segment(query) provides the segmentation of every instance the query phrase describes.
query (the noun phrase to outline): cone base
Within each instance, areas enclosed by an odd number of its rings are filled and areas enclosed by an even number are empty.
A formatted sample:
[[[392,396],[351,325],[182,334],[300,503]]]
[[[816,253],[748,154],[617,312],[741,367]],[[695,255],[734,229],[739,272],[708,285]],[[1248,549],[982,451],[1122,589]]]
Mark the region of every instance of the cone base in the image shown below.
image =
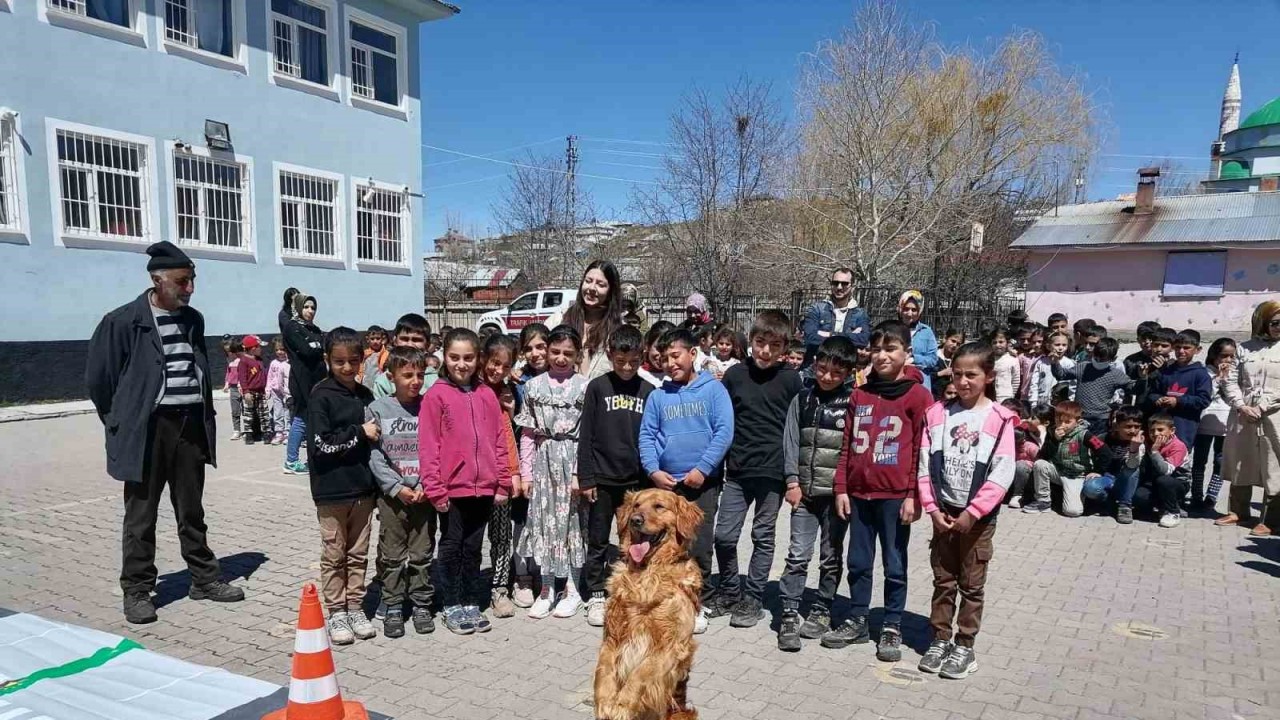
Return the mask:
[[[367,711],[363,704],[355,701],[343,701],[343,706],[344,714],[341,720],[369,720],[369,716]],[[263,715],[262,720],[306,720],[305,713],[294,713],[300,717],[292,718],[288,718],[288,707]]]

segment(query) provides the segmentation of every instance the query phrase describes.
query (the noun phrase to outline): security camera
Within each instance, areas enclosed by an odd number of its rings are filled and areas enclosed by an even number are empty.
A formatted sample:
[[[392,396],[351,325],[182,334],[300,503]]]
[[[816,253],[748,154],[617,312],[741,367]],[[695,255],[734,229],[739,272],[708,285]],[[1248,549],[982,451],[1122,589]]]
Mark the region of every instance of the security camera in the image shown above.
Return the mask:
[[[375,196],[375,189],[371,186],[366,189],[366,191],[362,194],[361,199],[364,204],[370,204],[373,200]]]

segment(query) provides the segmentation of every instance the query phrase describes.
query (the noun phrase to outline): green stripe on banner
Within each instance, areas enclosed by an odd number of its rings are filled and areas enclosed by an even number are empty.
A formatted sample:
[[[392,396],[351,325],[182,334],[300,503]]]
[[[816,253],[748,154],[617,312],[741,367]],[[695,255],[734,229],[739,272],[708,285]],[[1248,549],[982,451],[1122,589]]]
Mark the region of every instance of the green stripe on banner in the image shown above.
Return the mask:
[[[25,689],[42,680],[62,678],[81,673],[104,665],[111,660],[129,651],[142,648],[141,644],[126,638],[112,648],[102,648],[91,655],[62,665],[39,670],[23,678],[0,684],[0,696],[17,692]]]

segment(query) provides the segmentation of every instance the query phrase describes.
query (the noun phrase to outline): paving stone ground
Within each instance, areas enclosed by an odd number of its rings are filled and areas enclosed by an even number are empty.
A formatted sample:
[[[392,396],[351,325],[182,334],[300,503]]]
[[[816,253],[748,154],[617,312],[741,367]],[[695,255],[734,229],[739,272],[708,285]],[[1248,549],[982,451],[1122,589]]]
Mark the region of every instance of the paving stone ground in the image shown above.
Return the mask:
[[[1206,718],[1280,718],[1280,539],[1250,540],[1243,531],[1195,518],[1170,531],[1144,521],[1125,528],[1102,516],[1070,520],[1051,514],[1033,516],[1007,511],[1000,518],[978,651],[981,670],[964,682],[918,674],[914,667],[928,641],[925,621],[931,589],[927,521],[913,526],[906,639],[913,647],[896,666],[876,662],[872,645],[831,652],[811,642],[797,655],[778,652],[771,626],[737,631],[720,618],[700,640],[690,694],[704,718],[783,720],[794,718],[927,718],[939,720],[991,718]],[[163,505],[159,528],[160,622],[137,628],[124,624],[119,607],[121,486],[105,474],[99,421],[91,415],[0,424],[0,606],[132,637],[153,650],[287,685],[299,589],[318,574],[319,540],[306,479],[279,473],[281,448],[241,445],[220,441],[221,467],[210,472],[205,496],[211,545],[249,596],[243,604],[219,605],[186,600],[188,577],[179,555],[171,510]],[[590,717],[590,691],[599,633],[582,619],[534,621],[519,617],[498,621],[487,636],[459,637],[444,633],[363,642],[335,653],[343,692],[401,720],[436,718],[560,720]],[[772,579],[783,563],[787,533],[784,511]],[[771,609],[776,614],[776,583],[770,583]]]

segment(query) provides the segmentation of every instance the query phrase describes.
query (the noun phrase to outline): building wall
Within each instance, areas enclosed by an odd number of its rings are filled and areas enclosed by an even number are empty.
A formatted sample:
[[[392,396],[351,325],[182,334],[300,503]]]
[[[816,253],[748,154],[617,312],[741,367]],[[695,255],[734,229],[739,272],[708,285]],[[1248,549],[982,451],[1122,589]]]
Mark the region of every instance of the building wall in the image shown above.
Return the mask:
[[[1280,242],[1259,249],[1228,249],[1224,295],[1219,298],[1165,298],[1161,295],[1168,249],[1124,248],[1078,250],[1047,248],[1033,250],[1028,258],[1027,311],[1032,319],[1043,322],[1051,312],[1064,312],[1073,320],[1089,316],[1113,332],[1132,333],[1141,321],[1153,320],[1177,329],[1193,327],[1209,339],[1225,335],[1248,335],[1253,308],[1260,302],[1280,294]],[[1215,249],[1202,247],[1181,249]]]
[[[26,244],[0,241],[0,305],[0,342],[26,347],[41,341],[85,341],[103,313],[136,297],[148,284],[143,243],[128,249],[65,248],[55,238],[56,201],[49,180],[47,117],[151,138],[156,146],[155,239],[170,239],[171,177],[165,142],[175,139],[202,147],[205,118],[229,123],[236,154],[251,158],[255,255],[247,261],[197,258],[198,281],[193,305],[205,314],[209,335],[276,332],[276,316],[284,289],[292,285],[318,297],[320,327],[392,323],[399,313],[422,310],[422,200],[412,199],[412,241],[404,273],[371,272],[354,267],[353,181],[368,179],[419,190],[421,173],[417,19],[376,0],[338,0],[330,32],[338,39],[337,75],[346,75],[345,6],[361,9],[406,28],[407,118],[398,118],[351,106],[345,77],[338,77],[342,95],[337,101],[269,82],[267,0],[245,0],[247,70],[241,73],[162,51],[163,0],[145,0],[145,47],[47,23],[38,16],[44,0],[18,0],[10,13],[0,9],[0,43],[10,71],[0,73],[0,105],[17,111],[24,153],[25,203],[30,235]],[[284,264],[277,251],[273,166],[276,161],[341,174],[344,178],[342,237],[349,267],[337,269]]]

